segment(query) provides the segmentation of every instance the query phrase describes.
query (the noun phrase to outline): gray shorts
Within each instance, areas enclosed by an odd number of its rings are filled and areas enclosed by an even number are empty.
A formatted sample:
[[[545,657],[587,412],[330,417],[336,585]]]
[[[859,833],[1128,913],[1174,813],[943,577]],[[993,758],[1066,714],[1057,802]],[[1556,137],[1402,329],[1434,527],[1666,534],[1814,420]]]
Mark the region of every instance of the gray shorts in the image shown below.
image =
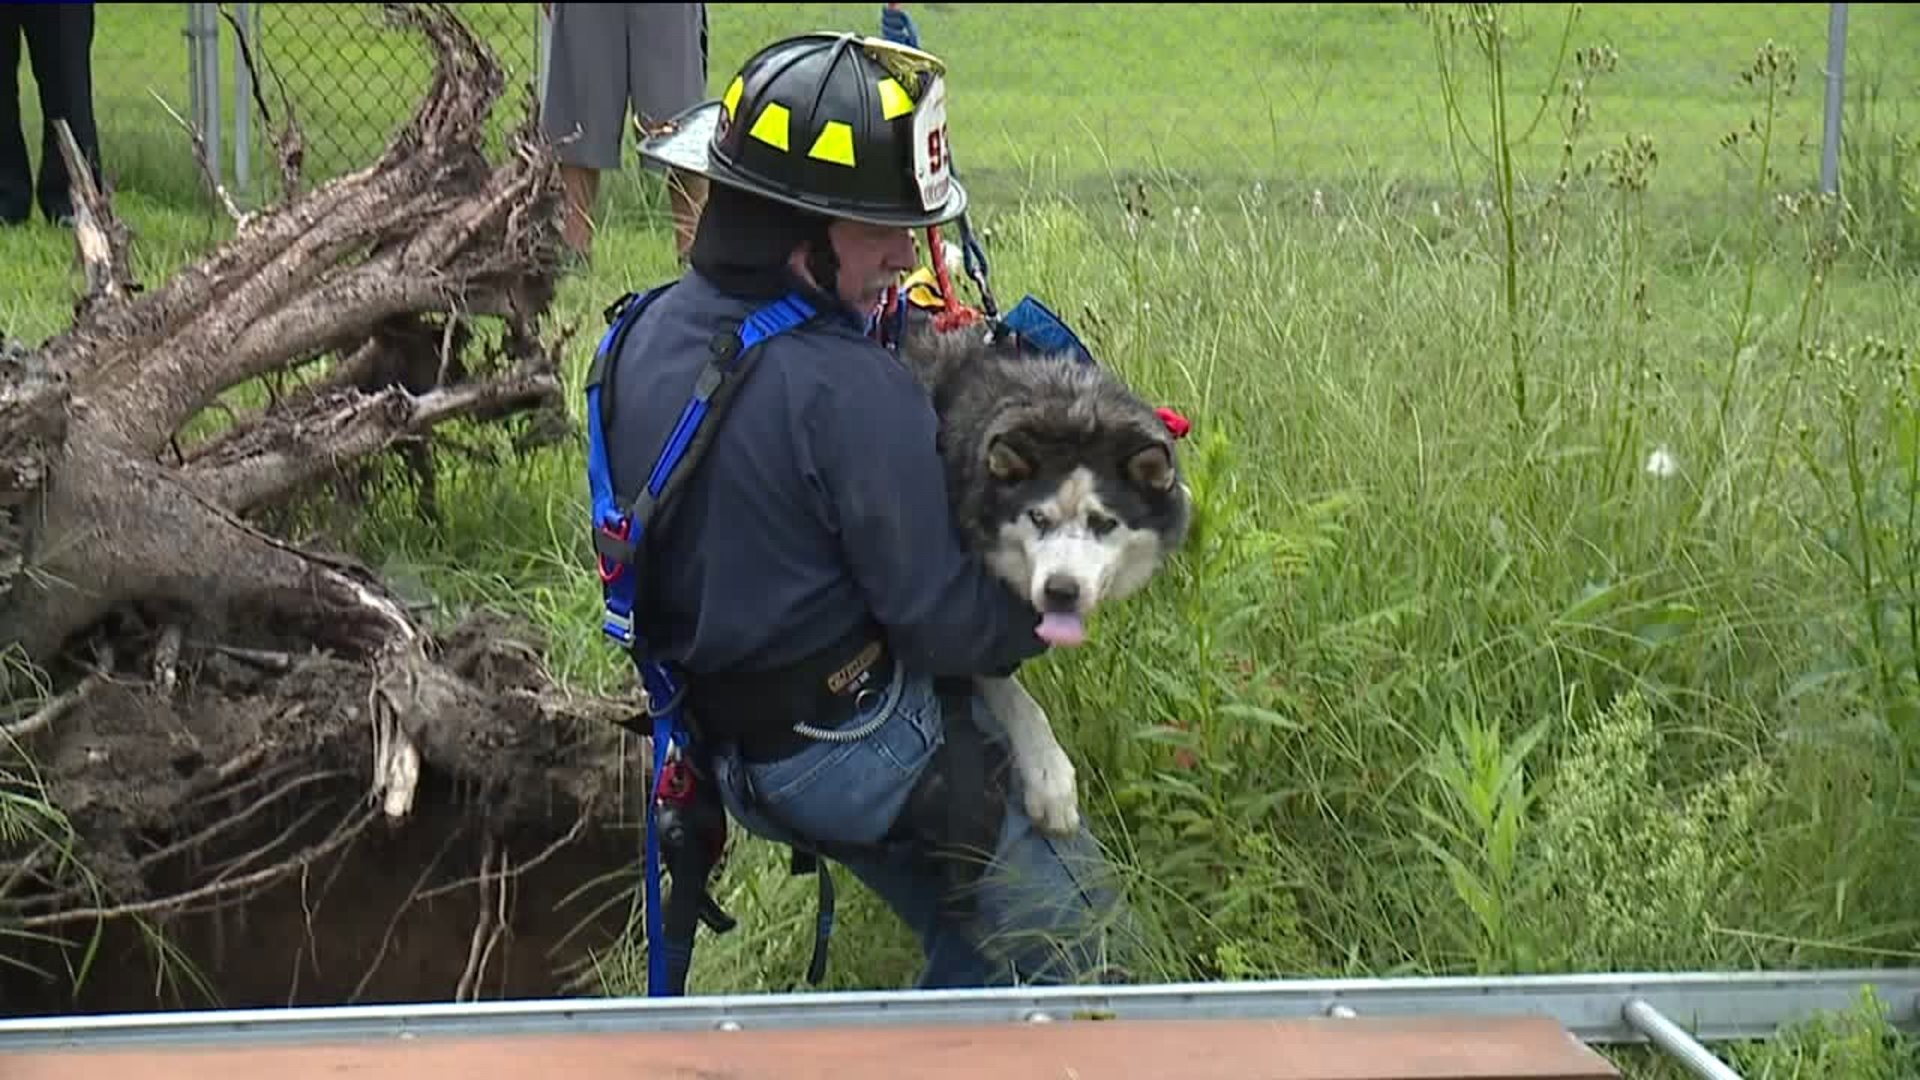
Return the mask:
[[[658,124],[706,97],[707,59],[705,4],[697,3],[598,4],[560,2],[553,5],[550,48],[542,110],[543,133],[551,140],[573,139],[556,149],[562,162],[606,171],[619,168],[629,104],[640,122]]]

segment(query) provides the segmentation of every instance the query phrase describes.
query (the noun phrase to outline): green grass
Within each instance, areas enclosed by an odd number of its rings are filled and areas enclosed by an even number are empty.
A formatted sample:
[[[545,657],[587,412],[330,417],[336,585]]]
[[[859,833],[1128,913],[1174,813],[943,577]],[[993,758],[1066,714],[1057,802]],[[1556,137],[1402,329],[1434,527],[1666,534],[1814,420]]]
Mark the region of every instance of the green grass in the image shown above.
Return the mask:
[[[956,143],[1004,300],[1039,295],[1146,394],[1196,420],[1183,460],[1201,505],[1195,542],[1145,597],[1102,618],[1091,646],[1031,664],[1026,677],[1081,766],[1084,808],[1134,882],[1150,976],[1163,979],[1920,963],[1912,870],[1920,845],[1920,402],[1912,364],[1920,337],[1920,181],[1895,136],[1913,137],[1920,15],[1894,4],[1853,6],[1846,214],[1805,199],[1817,180],[1826,6],[1587,5],[1567,35],[1566,7],[1534,6],[1497,51],[1504,108],[1489,108],[1490,63],[1469,22],[1426,21],[1400,5],[1204,9],[914,4],[926,44],[954,63]],[[494,464],[442,460],[446,531],[429,533],[400,497],[347,524],[379,562],[426,580],[448,605],[499,603],[534,615],[554,633],[556,669],[587,687],[626,677],[599,642],[584,543],[581,458],[578,448]],[[742,843],[719,898],[743,926],[701,946],[694,988],[741,992],[802,986],[814,894],[765,844]],[[131,103],[106,143],[149,272],[177,264],[218,235],[165,125],[138,106],[140,73],[101,64],[102,99]],[[605,302],[672,272],[659,191],[637,174],[608,185],[594,269],[564,285],[559,316],[581,323],[576,380]],[[1863,1008],[1823,1029],[1738,1053],[1751,1077],[1913,1075],[1920,1062]],[[0,329],[34,340],[64,324],[74,282],[65,235],[41,226],[0,233]],[[904,931],[844,874],[832,986],[905,986],[918,961]],[[877,27],[867,6],[716,5],[714,87],[757,42],[808,26]],[[605,958],[601,987],[634,990],[644,965],[627,953]],[[1680,1076],[1649,1054],[1621,1052],[1638,1076]],[[173,30],[172,9],[145,15],[144,39]],[[396,115],[380,90],[367,105],[374,128]],[[101,56],[134,34],[103,24]],[[1512,173],[1485,152],[1506,131]],[[1555,184],[1569,131],[1571,172]]]

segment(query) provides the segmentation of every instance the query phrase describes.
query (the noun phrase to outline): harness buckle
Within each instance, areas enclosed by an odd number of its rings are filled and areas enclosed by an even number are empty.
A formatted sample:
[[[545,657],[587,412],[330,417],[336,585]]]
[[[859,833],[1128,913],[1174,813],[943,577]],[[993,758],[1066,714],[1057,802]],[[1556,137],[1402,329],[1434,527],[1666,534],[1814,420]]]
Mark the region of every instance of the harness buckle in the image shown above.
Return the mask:
[[[593,533],[598,576],[603,585],[613,583],[629,567],[636,549],[631,541],[632,519],[627,515],[620,515],[615,521],[602,523]]]
[[[634,626],[632,615],[608,610],[603,618],[602,627],[603,632],[616,643],[624,647],[630,647],[635,643]]]
[[[603,309],[603,321],[609,325],[616,323],[633,303],[640,298],[640,294],[629,292],[620,297]]]

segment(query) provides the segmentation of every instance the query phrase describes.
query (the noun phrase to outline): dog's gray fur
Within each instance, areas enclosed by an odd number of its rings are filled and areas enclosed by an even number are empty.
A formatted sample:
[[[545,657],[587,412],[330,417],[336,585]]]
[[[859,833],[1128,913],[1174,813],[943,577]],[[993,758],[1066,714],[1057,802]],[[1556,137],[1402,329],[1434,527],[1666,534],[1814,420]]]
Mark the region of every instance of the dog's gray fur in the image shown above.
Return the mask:
[[[1175,442],[1157,413],[1105,365],[1081,363],[1070,354],[1036,355],[987,340],[984,323],[939,334],[925,318],[913,318],[898,352],[929,391],[940,420],[939,450],[946,465],[949,494],[965,538],[1001,577],[1044,613],[1043,635],[1077,642],[1087,617],[1102,604],[1126,598],[1142,588],[1186,539],[1191,517],[1190,494],[1180,472]],[[1044,831],[1064,834],[1078,827],[1073,767],[1055,738],[1043,710],[1014,679],[979,679],[981,695],[1007,732],[1029,814]]]

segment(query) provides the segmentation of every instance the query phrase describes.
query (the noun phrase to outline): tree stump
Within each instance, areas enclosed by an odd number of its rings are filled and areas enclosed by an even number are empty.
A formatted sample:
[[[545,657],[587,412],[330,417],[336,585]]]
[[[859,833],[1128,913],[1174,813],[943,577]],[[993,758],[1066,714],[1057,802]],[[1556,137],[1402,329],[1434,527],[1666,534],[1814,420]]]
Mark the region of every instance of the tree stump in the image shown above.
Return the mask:
[[[559,341],[541,340],[560,255],[558,167],[529,115],[499,164],[485,156],[483,126],[504,85],[497,60],[445,5],[384,4],[389,19],[431,45],[434,78],[418,109],[374,164],[238,218],[234,238],[156,288],[134,282],[127,230],[65,136],[86,285],[70,328],[33,350],[11,342],[0,354],[0,657],[41,677],[31,702],[0,716],[0,965],[0,1013],[162,1006],[151,978],[128,975],[120,951],[214,972],[183,1004],[253,1005],[557,992],[566,956],[539,956],[504,976],[506,940],[516,935],[554,946],[582,916],[525,906],[638,861],[634,833],[594,839],[641,747],[621,751],[618,727],[638,700],[577,700],[548,678],[532,636],[493,616],[435,635],[366,566],[274,536],[260,516],[379,454],[416,449],[447,422],[531,421],[549,433],[565,429]],[[195,442],[183,433],[233,388],[311,368],[323,372]],[[286,177],[296,179],[299,137],[289,112],[280,142]],[[575,949],[605,944],[625,921],[621,911]],[[475,325],[498,324],[498,347],[477,351]]]

